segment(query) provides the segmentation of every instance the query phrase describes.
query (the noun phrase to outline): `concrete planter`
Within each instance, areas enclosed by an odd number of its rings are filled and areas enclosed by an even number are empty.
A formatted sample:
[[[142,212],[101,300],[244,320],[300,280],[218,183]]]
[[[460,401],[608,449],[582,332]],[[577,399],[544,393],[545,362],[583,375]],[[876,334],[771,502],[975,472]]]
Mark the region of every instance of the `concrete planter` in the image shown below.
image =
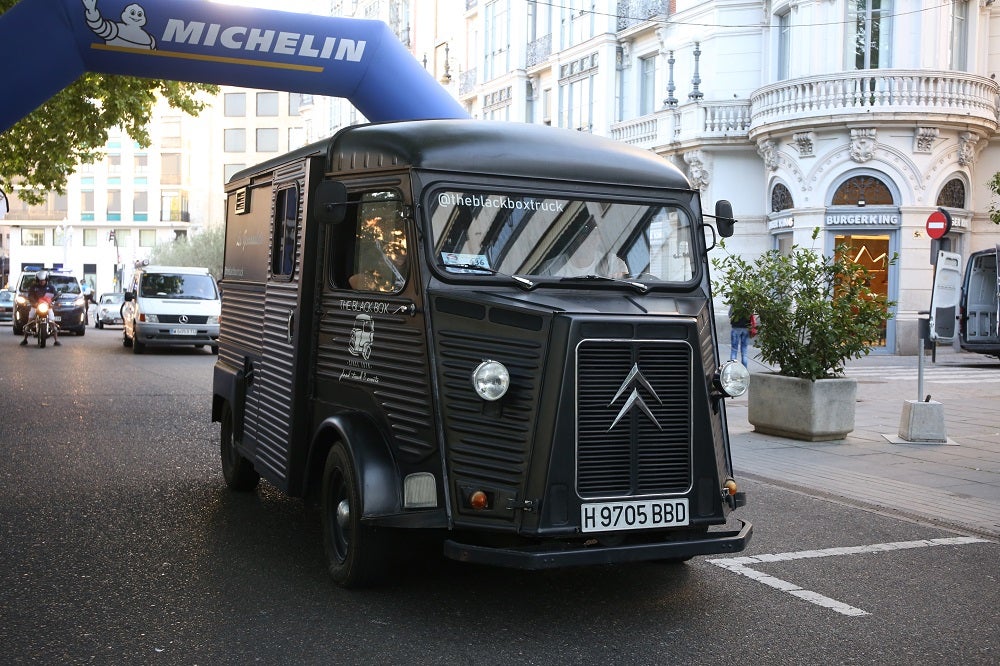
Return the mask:
[[[748,394],[748,420],[757,432],[808,441],[821,441],[842,439],[855,428],[855,405],[857,390],[856,380],[851,378],[824,379],[812,381],[770,373],[752,374]]]

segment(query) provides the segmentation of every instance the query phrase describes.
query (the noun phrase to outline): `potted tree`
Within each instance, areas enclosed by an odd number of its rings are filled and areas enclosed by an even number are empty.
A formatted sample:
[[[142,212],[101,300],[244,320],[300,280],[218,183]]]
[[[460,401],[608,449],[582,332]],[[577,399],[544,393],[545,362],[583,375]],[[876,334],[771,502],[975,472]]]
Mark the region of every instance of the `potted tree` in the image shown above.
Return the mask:
[[[811,441],[841,439],[854,429],[856,381],[844,376],[845,362],[868,354],[873,344],[884,336],[884,327],[894,303],[871,290],[871,270],[851,258],[847,245],[838,247],[833,257],[796,245],[788,255],[772,249],[751,262],[734,255],[713,259],[716,274],[715,291],[743,315],[756,314],[760,322],[756,343],[760,358],[778,372],[752,374],[748,402],[748,419],[758,432]],[[816,228],[811,236],[815,242],[820,230]]]

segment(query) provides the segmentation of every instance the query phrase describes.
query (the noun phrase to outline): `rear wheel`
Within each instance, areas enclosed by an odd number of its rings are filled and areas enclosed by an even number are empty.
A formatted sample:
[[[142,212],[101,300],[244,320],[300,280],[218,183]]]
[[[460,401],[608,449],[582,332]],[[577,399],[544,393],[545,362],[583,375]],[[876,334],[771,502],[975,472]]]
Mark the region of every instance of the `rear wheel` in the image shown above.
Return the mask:
[[[387,534],[377,528],[365,525],[361,522],[362,506],[356,469],[343,444],[337,442],[328,455],[323,475],[321,510],[324,546],[330,575],[339,586],[347,588],[368,586],[380,582],[388,570],[389,542]]]
[[[243,492],[252,491],[258,485],[260,477],[248,460],[239,453],[234,435],[234,422],[231,409],[226,405],[222,415],[220,446],[220,454],[223,474],[226,484],[231,490]]]

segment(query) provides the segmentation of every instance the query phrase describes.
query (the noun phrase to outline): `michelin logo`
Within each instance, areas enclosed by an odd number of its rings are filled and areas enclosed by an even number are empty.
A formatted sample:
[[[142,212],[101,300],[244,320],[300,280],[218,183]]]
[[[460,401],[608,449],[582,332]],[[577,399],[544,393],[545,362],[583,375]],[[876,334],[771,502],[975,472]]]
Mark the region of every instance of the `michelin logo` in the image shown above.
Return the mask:
[[[303,57],[321,60],[343,60],[360,63],[364,55],[366,40],[356,40],[245,26],[225,26],[221,24],[169,18],[159,42],[209,47],[221,47],[230,50]],[[82,0],[88,25],[93,33],[103,39],[107,45],[156,50],[157,40],[143,28],[147,21],[145,10],[138,4],[130,4],[123,10],[120,21],[113,21],[103,18],[96,6],[98,0]]]
[[[146,23],[145,10],[138,4],[130,4],[121,12],[121,21],[117,22],[103,18],[96,6],[98,0],[82,0],[85,10],[85,15],[89,29],[109,45],[148,49],[152,50],[156,48],[156,39],[143,28]]]

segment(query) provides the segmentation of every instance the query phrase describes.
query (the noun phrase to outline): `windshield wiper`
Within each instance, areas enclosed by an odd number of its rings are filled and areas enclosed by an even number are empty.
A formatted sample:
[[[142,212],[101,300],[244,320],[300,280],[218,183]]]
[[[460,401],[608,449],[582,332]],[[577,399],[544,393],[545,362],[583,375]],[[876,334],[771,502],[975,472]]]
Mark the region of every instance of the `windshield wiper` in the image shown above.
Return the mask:
[[[533,289],[536,285],[533,281],[521,276],[504,273],[489,267],[476,264],[466,263],[458,264],[448,263],[443,265],[446,269],[451,268],[488,272],[491,275],[509,278],[513,280],[527,290]]]
[[[642,293],[646,293],[650,290],[649,286],[641,282],[594,274],[586,274],[588,275],[570,276],[560,278],[559,282],[573,281],[577,280],[586,281],[600,281],[616,283],[632,287]]]

